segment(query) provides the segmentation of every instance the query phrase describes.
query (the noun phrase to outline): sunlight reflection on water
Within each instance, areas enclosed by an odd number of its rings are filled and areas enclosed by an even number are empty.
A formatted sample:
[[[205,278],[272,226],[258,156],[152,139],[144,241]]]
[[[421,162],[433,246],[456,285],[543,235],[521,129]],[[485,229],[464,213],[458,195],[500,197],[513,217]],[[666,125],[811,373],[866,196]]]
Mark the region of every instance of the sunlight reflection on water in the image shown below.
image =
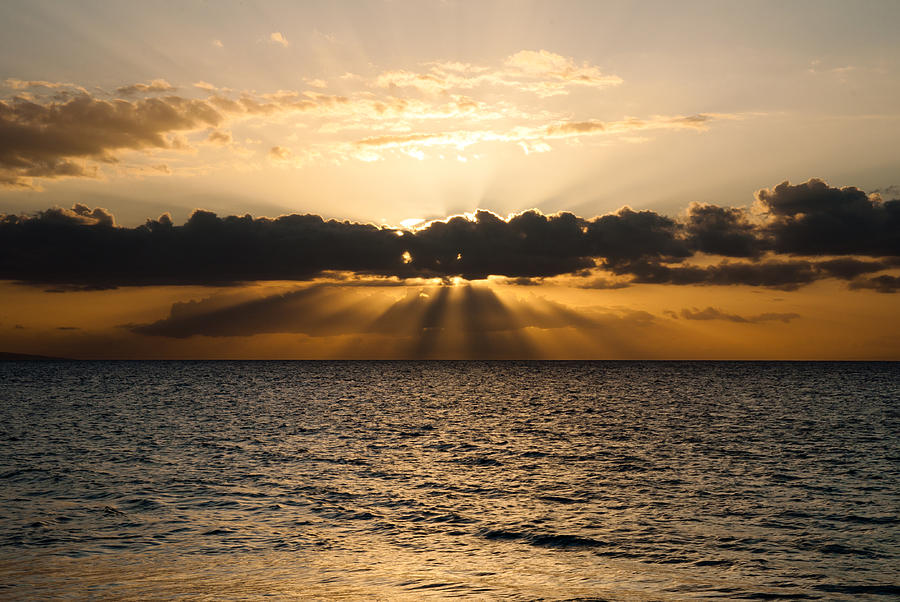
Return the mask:
[[[892,364],[409,362],[125,362],[1,363],[0,450],[0,597],[21,598],[89,595],[114,598],[207,597],[405,598],[452,597],[675,599],[694,597],[856,597],[900,594],[895,568],[900,558],[898,500],[900,366]]]

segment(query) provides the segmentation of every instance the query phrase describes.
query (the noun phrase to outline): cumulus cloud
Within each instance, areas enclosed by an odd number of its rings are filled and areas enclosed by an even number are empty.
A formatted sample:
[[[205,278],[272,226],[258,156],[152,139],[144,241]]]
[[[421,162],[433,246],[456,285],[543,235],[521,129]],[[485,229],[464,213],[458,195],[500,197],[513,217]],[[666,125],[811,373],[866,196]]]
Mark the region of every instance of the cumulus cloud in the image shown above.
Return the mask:
[[[59,210],[62,215],[71,217],[78,216],[84,219],[77,221],[83,224],[111,227],[115,225],[115,221],[113,216],[108,210],[98,207],[92,209],[85,205],[76,203],[70,212],[63,210]]]
[[[353,107],[346,97],[317,94],[282,93],[256,97],[244,94],[234,98],[224,95],[209,84],[200,82],[195,85],[211,94],[205,98],[190,98],[161,93],[173,87],[162,79],[146,84],[137,84],[118,89],[124,95],[149,94],[145,97],[133,99],[94,96],[85,92],[69,96],[34,99],[17,96],[0,102],[0,185],[15,187],[33,187],[36,178],[97,177],[99,165],[117,163],[120,150],[185,150],[190,148],[184,134],[213,128],[207,141],[227,146],[230,133],[220,127],[239,119],[296,112],[322,115],[331,112],[378,112],[370,99]]]
[[[403,268],[402,255],[404,248],[394,231],[370,225],[325,220],[315,215],[290,215],[274,219],[230,216],[221,219],[211,212],[196,210],[185,224],[176,227],[167,214],[136,228],[113,227],[92,217],[76,207],[72,210],[51,209],[30,217],[5,215],[0,220],[0,278],[39,282],[101,285],[198,284],[226,284],[254,280],[306,280],[326,270],[339,270],[368,273],[392,273]]]
[[[767,215],[753,222],[744,210],[695,204],[680,218],[624,207],[617,212],[588,219],[565,212],[547,216],[533,209],[504,218],[485,210],[421,224],[410,230],[333,220],[314,215],[286,215],[274,219],[218,215],[198,209],[184,225],[175,225],[167,215],[136,228],[118,228],[109,212],[76,204],[71,210],[55,208],[30,216],[0,215],[0,278],[26,282],[98,286],[166,284],[222,284],[262,280],[309,280],[334,271],[399,278],[482,279],[491,276],[530,279],[567,275],[584,279],[575,286],[612,289],[637,284],[756,286],[790,290],[830,277],[851,282],[851,288],[894,292],[897,278],[888,272],[900,268],[900,252],[896,252],[898,232],[883,231],[873,240],[856,237],[857,221],[845,220],[846,233],[831,223],[830,235],[843,241],[839,247],[825,246],[825,252],[784,252],[779,239],[786,216],[796,220],[826,212],[836,214],[859,212],[879,228],[894,222],[892,203],[868,198],[861,192],[834,189],[813,181],[795,188],[786,184],[774,189],[776,195],[791,188],[816,189],[824,194],[823,208],[812,198],[793,200],[780,196],[781,204],[768,193],[758,195],[772,206]],[[286,149],[275,146],[269,152],[274,159],[291,158]]]
[[[874,256],[900,255],[900,200],[882,201],[878,195],[869,195],[855,187],[838,188],[829,186],[822,180],[812,179],[797,186],[784,182],[770,189],[762,189],[756,193],[761,208],[771,217],[767,230],[773,237],[773,249],[778,252],[801,255],[830,254],[836,255],[859,254]]]
[[[147,98],[133,101],[119,100],[103,100],[86,95],[81,95],[62,102],[38,103],[22,99],[7,101],[0,100],[0,181],[17,186],[29,186],[33,178],[95,175],[96,167],[87,167],[78,160],[89,159],[101,162],[116,162],[115,151],[123,149],[174,148],[179,142],[171,136],[177,132],[218,125],[225,117],[207,101],[175,97]]]
[[[687,233],[691,246],[698,251],[709,254],[736,257],[750,257],[757,256],[763,251],[763,243],[758,236],[755,225],[751,223],[746,213],[740,209],[697,203],[691,203],[688,210],[688,218],[686,226]]]

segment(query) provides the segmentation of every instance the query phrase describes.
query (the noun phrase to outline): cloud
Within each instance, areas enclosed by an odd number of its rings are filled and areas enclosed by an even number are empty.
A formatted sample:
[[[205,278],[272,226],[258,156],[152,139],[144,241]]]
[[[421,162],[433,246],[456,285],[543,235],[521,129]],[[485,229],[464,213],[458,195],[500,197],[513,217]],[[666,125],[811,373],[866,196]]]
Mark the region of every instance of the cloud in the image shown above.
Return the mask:
[[[883,293],[894,293],[900,291],[900,276],[882,275],[876,277],[865,279],[859,279],[850,283],[850,288],[855,290],[868,289]]]
[[[763,243],[758,236],[755,225],[750,222],[746,213],[740,209],[723,207],[708,204],[690,203],[686,228],[691,247],[703,253],[736,257],[756,257],[763,251]]]
[[[43,104],[21,99],[0,102],[0,182],[15,186],[31,186],[33,178],[51,178],[67,176],[96,176],[96,167],[77,161],[87,159],[108,163],[117,161],[114,152],[122,149],[175,148],[179,142],[171,136],[178,132],[219,125],[224,119],[222,113],[206,101],[174,97],[146,98],[133,101],[121,100],[103,100],[86,95],[80,95],[69,100]]]
[[[315,92],[280,91],[269,94],[229,91],[201,81],[192,86],[207,95],[204,99],[172,94],[176,88],[164,80],[122,86],[117,91],[119,98],[106,93],[67,88],[70,84],[8,80],[14,89],[35,86],[48,88],[51,93],[42,95],[20,95],[0,101],[0,184],[13,187],[33,187],[37,178],[98,177],[102,166],[116,162],[122,150],[143,151],[156,149],[185,150],[191,148],[184,135],[212,128],[222,129],[243,120],[264,117],[272,119],[328,119],[328,125],[334,132],[344,128],[383,129],[391,124],[435,120],[464,119],[472,123],[520,114],[506,106],[502,112],[483,103],[457,95],[435,102],[359,93],[352,97]],[[358,146],[328,140],[315,147],[308,147],[309,155],[337,160],[358,154]],[[422,156],[419,149],[406,147],[401,151],[413,157]],[[493,139],[497,136],[475,132],[476,139]],[[213,135],[212,142],[222,142],[220,135]]]
[[[860,71],[859,67],[852,65],[824,66],[821,60],[818,59],[811,61],[810,66],[807,70],[808,73],[819,76],[824,75],[834,76],[842,83],[847,83],[849,75],[856,71]]]
[[[291,158],[292,154],[290,150],[284,147],[280,146],[275,146],[269,149],[269,157],[273,159],[282,161],[287,160]]]
[[[617,275],[633,275],[632,283],[691,285],[737,285],[760,286],[792,291],[803,285],[809,284],[821,278],[809,261],[793,261],[771,260],[759,262],[734,262],[724,261],[716,265],[707,266],[689,265],[667,265],[657,261],[640,260],[619,264],[607,264],[608,268]]]
[[[22,80],[14,78],[7,78],[4,82],[6,86],[10,87],[14,90],[26,90],[34,88],[46,88],[52,90],[71,90],[85,95],[88,91],[83,87],[73,83],[57,82],[52,82],[41,80]]]
[[[356,148],[377,149],[396,149],[402,152],[406,149],[422,147],[451,147],[462,149],[475,144],[494,142],[519,144],[527,152],[545,152],[551,149],[546,140],[573,139],[591,136],[620,135],[637,130],[664,130],[705,129],[708,124],[718,119],[739,119],[740,115],[723,114],[705,115],[689,116],[659,116],[649,119],[628,118],[624,120],[608,122],[592,121],[559,121],[543,126],[519,126],[504,130],[477,128],[469,128],[438,132],[420,132],[372,136],[355,141]]]
[[[70,213],[85,219],[79,220],[82,224],[103,226],[107,227],[111,227],[115,226],[115,221],[113,216],[108,210],[99,207],[92,209],[85,205],[77,203],[73,207]],[[69,213],[62,209],[61,213],[65,215]]]
[[[894,198],[900,198],[900,185],[892,184],[882,188],[875,189],[871,192],[881,195],[888,196]]]
[[[117,227],[109,211],[77,204],[71,209],[52,208],[34,215],[0,215],[0,278],[32,283],[101,286],[168,284],[223,284],[267,280],[308,280],[339,272],[397,278],[482,279],[492,276],[529,279],[568,275],[582,280],[574,285],[595,288],[617,288],[637,284],[758,286],[789,290],[831,277],[851,282],[851,288],[891,292],[896,289],[891,271],[900,268],[900,253],[875,254],[878,250],[892,251],[889,231],[878,242],[846,236],[838,254],[830,246],[827,253],[779,253],[778,235],[784,214],[792,218],[859,206],[880,227],[890,222],[889,203],[871,200],[852,189],[848,201],[843,194],[824,208],[807,199],[793,200],[760,195],[772,208],[754,223],[742,209],[693,204],[682,219],[626,207],[609,214],[588,219],[566,212],[547,216],[533,209],[504,218],[485,210],[428,222],[407,230],[323,218],[316,215],[285,215],[274,219],[247,215],[222,217],[197,209],[184,225],[175,225],[167,214],[136,228]],[[281,161],[293,159],[287,148],[271,147],[271,158]]]
[[[212,144],[224,146],[231,144],[233,142],[233,138],[231,132],[227,131],[217,130],[212,130],[206,140]]]
[[[596,218],[585,225],[584,238],[589,246],[589,255],[603,258],[608,266],[628,265],[634,262],[648,261],[677,260],[688,257],[692,254],[685,241],[678,236],[679,226],[674,220],[651,211],[634,211],[626,206],[615,213]]]
[[[752,316],[743,316],[736,314],[726,313],[712,307],[708,307],[703,310],[683,308],[680,313],[681,317],[687,320],[721,320],[739,323],[757,323],[769,321],[779,321],[787,323],[794,319],[799,318],[801,315],[794,313],[764,313]]]
[[[618,275],[630,275],[634,278],[629,282],[613,281],[616,289],[632,284],[715,285],[723,286],[736,285],[759,286],[784,290],[795,290],[800,287],[825,278],[835,278],[843,280],[854,280],[857,276],[891,269],[898,265],[894,260],[872,261],[844,257],[822,261],[769,259],[751,262],[741,262],[723,261],[718,264],[704,266],[687,264],[673,265],[651,260],[642,260],[617,264],[606,264],[610,271]],[[864,286],[857,283],[850,288],[879,288],[874,286]],[[585,288],[595,288],[585,283]]]
[[[797,186],[784,182],[770,189],[759,190],[756,195],[760,206],[769,216],[767,230],[773,238],[772,248],[777,252],[801,255],[830,254],[835,255],[857,254],[875,256],[900,256],[900,200],[883,201],[876,195],[869,195],[855,187],[838,188],[829,186],[822,180],[812,179]]]
[[[99,177],[99,166],[117,163],[122,150],[189,150],[190,146],[183,134],[214,128],[207,141],[220,144],[226,143],[228,134],[220,127],[237,120],[263,115],[341,112],[367,109],[376,114],[371,102],[354,108],[345,108],[350,102],[344,97],[316,94],[281,93],[273,96],[256,97],[243,94],[235,98],[225,96],[209,84],[198,82],[195,86],[211,93],[206,99],[190,98],[168,94],[160,96],[162,90],[175,89],[161,79],[147,84],[136,84],[120,88],[123,93],[149,95],[138,99],[104,98],[86,93],[71,96],[31,99],[20,97],[0,101],[0,185],[27,188],[35,186],[35,178]]]
[[[128,166],[113,170],[108,168],[128,151],[197,150],[207,129],[232,130],[243,121],[255,120],[291,124],[310,133],[304,143],[306,156],[336,164],[349,159],[373,162],[389,155],[425,160],[429,147],[448,147],[451,154],[476,144],[511,144],[528,153],[551,152],[554,140],[574,140],[592,136],[627,136],[638,131],[703,130],[719,120],[745,118],[736,114],[656,115],[604,121],[596,119],[571,120],[568,115],[536,104],[533,97],[522,103],[516,92],[543,98],[582,89],[600,89],[622,83],[619,77],[602,73],[599,68],[543,49],[519,51],[496,65],[474,65],[451,62],[427,62],[421,71],[399,69],[369,77],[342,75],[348,89],[346,94],[323,94],[324,80],[302,78],[312,89],[262,93],[221,88],[200,80],[181,90],[165,79],[121,85],[111,92],[95,88],[90,91],[73,83],[6,79],[7,97],[0,99],[0,187],[38,188],[43,178],[92,178],[143,173],[143,168]],[[223,146],[218,158],[232,156],[212,165],[227,166],[249,151],[214,134],[206,141]],[[284,33],[274,32],[268,37],[271,44],[289,45]],[[265,161],[242,162],[242,165],[263,166]],[[259,148],[256,159],[264,159],[266,150]]]
[[[272,43],[280,45],[283,47],[289,46],[289,43],[285,36],[280,32],[274,32],[269,35],[269,39]]]
[[[589,280],[577,284],[577,288],[605,290],[614,290],[626,288],[632,285],[629,281],[615,280],[603,277],[594,277]]]
[[[573,59],[541,49],[536,51],[522,50],[506,58],[501,67],[479,66],[455,62],[427,62],[428,71],[393,70],[380,73],[375,80],[375,86],[385,88],[411,88],[426,94],[439,94],[457,90],[469,90],[484,86],[504,87],[544,97],[568,94],[575,87],[600,89],[620,85],[623,80],[617,76],[602,73],[598,67],[587,64],[577,65]]]
[[[620,85],[623,81],[619,76],[602,74],[599,69],[586,63],[580,66],[576,65],[573,59],[556,54],[542,49],[538,51],[523,50],[512,55],[506,59],[505,64],[510,69],[519,71],[526,75],[543,79],[532,90],[544,95],[551,95],[564,92],[567,86],[604,87]]]
[[[445,78],[435,74],[427,73],[417,73],[405,70],[395,70],[381,73],[375,80],[375,86],[385,88],[414,88],[421,92],[434,94],[446,92],[453,88],[469,88],[473,86],[464,84],[462,78]]]
[[[428,226],[400,238],[412,257],[410,266],[421,271],[421,275],[458,276],[469,279],[485,278],[491,274],[515,277],[549,276],[578,270],[594,265],[583,237],[581,220],[569,212],[547,217],[535,211],[527,211],[505,220],[488,211],[478,211],[471,217],[456,216],[444,221],[433,221]]]
[[[175,226],[167,214],[136,228],[113,227],[77,208],[72,210],[50,209],[31,217],[7,216],[0,217],[0,277],[33,282],[83,284],[110,286],[164,284],[227,284],[256,280],[306,280],[327,270],[388,274],[414,272],[404,268],[401,256],[405,249],[394,231],[370,225],[324,220],[316,215],[289,215],[274,219],[230,216],[221,219],[211,212],[196,210],[184,225]]]
[[[875,261],[861,260],[845,257],[815,263],[816,268],[824,272],[833,277],[846,280],[851,280],[861,275],[881,271],[893,267],[890,261]]]
[[[119,87],[116,91],[120,94],[127,96],[134,96],[141,93],[171,92],[177,89],[164,79],[157,79],[147,83],[138,83],[126,86]]]

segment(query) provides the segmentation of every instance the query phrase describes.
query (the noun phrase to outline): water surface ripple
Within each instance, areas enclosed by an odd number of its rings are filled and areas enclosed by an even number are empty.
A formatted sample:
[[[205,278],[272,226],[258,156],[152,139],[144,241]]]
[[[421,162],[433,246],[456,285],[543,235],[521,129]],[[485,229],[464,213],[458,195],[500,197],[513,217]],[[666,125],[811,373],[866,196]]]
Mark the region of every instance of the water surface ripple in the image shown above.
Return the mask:
[[[695,599],[883,599],[900,597],[900,363],[518,362],[2,362],[0,366],[0,598],[84,597],[134,599],[186,596],[198,598],[448,598],[660,600]]]

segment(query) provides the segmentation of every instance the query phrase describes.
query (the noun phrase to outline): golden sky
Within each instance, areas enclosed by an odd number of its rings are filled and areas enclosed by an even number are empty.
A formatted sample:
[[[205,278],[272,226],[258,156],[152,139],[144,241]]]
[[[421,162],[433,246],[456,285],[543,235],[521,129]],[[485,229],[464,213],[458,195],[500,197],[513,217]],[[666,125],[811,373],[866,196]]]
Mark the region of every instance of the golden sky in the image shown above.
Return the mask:
[[[0,352],[93,358],[411,358],[900,359],[900,323],[895,318],[900,270],[900,158],[895,149],[900,127],[900,45],[893,30],[900,14],[897,2],[843,3],[821,2],[408,2],[387,1],[347,3],[222,2],[218,3],[6,2],[0,13]]]

